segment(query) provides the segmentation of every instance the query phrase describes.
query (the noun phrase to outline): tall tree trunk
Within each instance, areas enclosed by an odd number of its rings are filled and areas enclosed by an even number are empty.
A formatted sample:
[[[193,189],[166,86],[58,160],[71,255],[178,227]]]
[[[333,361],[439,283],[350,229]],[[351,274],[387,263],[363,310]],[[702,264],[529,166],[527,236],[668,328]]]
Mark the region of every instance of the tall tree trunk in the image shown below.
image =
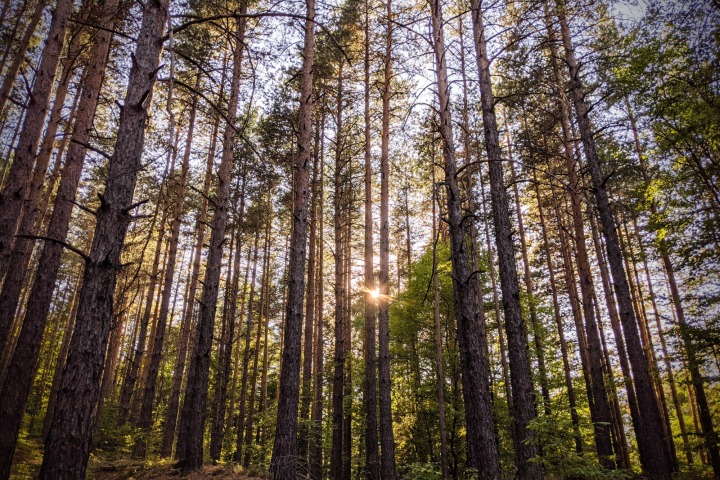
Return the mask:
[[[437,209],[439,201],[436,193],[434,153],[431,167],[433,184],[432,209],[432,228],[434,245],[433,250],[433,310],[435,333],[435,357],[437,385],[439,423],[439,430],[441,454],[440,458],[442,475],[443,480],[448,480],[450,476],[448,461],[447,432],[446,422],[445,399],[445,383],[443,349],[443,334],[440,316],[440,297],[439,276],[437,268],[438,261],[437,256],[437,245],[439,238],[439,234],[437,226],[437,220],[438,214]]]
[[[170,396],[168,403],[160,453],[163,458],[171,457],[172,453],[178,414],[182,384],[187,357],[187,350],[192,338],[191,331],[193,313],[196,302],[195,298],[199,279],[205,233],[205,227],[207,220],[208,201],[207,200],[212,182],[212,171],[214,163],[219,123],[217,115],[214,120],[206,165],[202,194],[203,199],[200,208],[196,223],[196,240],[194,248],[192,272],[188,289],[187,302],[184,309],[181,325],[180,343],[173,371],[173,378]],[[225,67],[223,69],[220,97],[222,99],[222,87],[225,83]]]
[[[21,213],[21,209],[37,157],[37,151],[50,102],[50,98],[70,16],[73,8],[73,2],[69,0],[60,0],[56,6],[43,51],[41,60],[36,73],[32,90],[29,95],[25,118],[7,181],[0,196],[0,279],[4,278],[8,270],[13,236]],[[4,351],[11,326],[10,322],[4,320],[0,325],[0,351]]]
[[[701,423],[705,446],[710,456],[715,477],[720,478],[720,450],[718,450],[718,438],[714,428],[702,377],[700,373],[696,352],[689,335],[675,275],[674,267],[670,258],[667,240],[658,236],[656,243],[668,281],[674,313],[680,327],[680,333],[686,356],[692,384],[695,391],[703,390],[696,398],[700,412]],[[630,106],[630,102],[626,99],[626,106],[633,134],[636,152],[639,161],[644,182],[649,185],[650,181],[634,115]],[[685,445],[686,436],[683,416],[675,400],[678,420]],[[657,202],[653,199],[650,205],[650,211],[653,216],[658,214]],[[686,449],[688,463],[693,464],[690,451]],[[672,372],[668,363],[667,367],[669,375]],[[671,389],[675,389],[673,383],[670,379]],[[660,333],[660,324],[658,328]]]
[[[62,378],[57,403],[49,433],[39,477],[43,480],[84,477],[90,450],[92,419],[99,392],[99,384],[113,311],[112,302],[117,270],[120,264],[120,256],[127,229],[132,219],[132,200],[142,155],[149,106],[158,68],[163,32],[169,12],[168,0],[148,1],[145,6],[126,97],[121,113],[115,150],[109,162],[106,186],[98,211],[93,243],[86,262],[75,327],[66,364]]]
[[[218,293],[219,281],[226,231],[231,178],[234,163],[233,158],[233,147],[235,136],[235,121],[237,112],[247,18],[243,16],[247,11],[247,0],[242,0],[238,11],[241,16],[236,21],[236,29],[232,36],[234,40],[233,69],[227,113],[232,124],[226,125],[223,137],[223,149],[217,179],[217,186],[214,204],[214,215],[199,313],[196,330],[196,342],[191,354],[185,398],[182,409],[179,435],[184,436],[183,449],[177,451],[178,465],[183,473],[199,469],[203,462],[203,440],[209,379],[210,356]]]
[[[175,270],[180,231],[184,210],[185,195],[195,123],[197,104],[197,97],[193,97],[188,122],[188,130],[180,173],[174,186],[172,194],[175,198],[175,204],[168,207],[172,212],[173,216],[171,224],[167,259],[165,265],[159,314],[153,339],[150,349],[150,358],[147,377],[142,395],[142,401],[138,425],[142,431],[136,442],[133,452],[134,456],[143,458],[146,454],[149,431],[152,425],[153,409],[157,381],[164,342],[171,295],[175,274]],[[199,82],[199,77],[196,86]]]
[[[314,48],[315,43],[314,30],[315,5],[314,0],[306,0],[306,14],[302,72],[300,83],[300,95],[298,145],[299,149],[294,165],[296,180],[294,187],[293,224],[288,271],[288,293],[280,375],[277,425],[283,425],[276,432],[270,469],[272,478],[278,480],[292,478],[296,472],[297,454],[297,423],[299,396],[299,386],[304,288],[304,271],[306,256],[306,242],[308,207],[308,174],[312,153],[311,146],[313,101],[312,97],[313,83]]]
[[[252,443],[252,438],[256,401],[256,395],[260,346],[261,337],[265,324],[267,324],[267,316],[265,315],[264,306],[267,300],[269,284],[269,259],[270,237],[270,222],[267,222],[265,228],[265,235],[263,251],[263,278],[262,283],[254,350],[253,367],[253,373],[250,382],[250,390],[248,412],[245,428],[245,449],[243,461],[244,468],[248,468],[250,461],[250,447]]]
[[[310,207],[310,221],[308,265],[305,312],[302,377],[302,385],[300,415],[301,420],[299,438],[299,456],[303,463],[307,462],[309,439],[309,424],[310,404],[312,393],[312,367],[314,336],[315,312],[315,281],[317,218],[318,208],[317,208],[319,156],[319,147],[321,128],[316,124],[313,159],[313,172],[311,186],[312,201]]]
[[[42,17],[45,9],[49,2],[48,0],[38,0],[34,10],[26,27],[23,36],[18,45],[14,55],[13,60],[8,69],[3,72],[4,77],[2,85],[0,87],[0,113],[1,115],[12,92],[15,81],[25,60],[25,56],[29,45],[33,37],[38,24]],[[18,22],[21,22],[22,16],[22,12],[18,12]],[[13,3],[8,1],[7,4]]]
[[[594,193],[606,243],[607,254],[614,283],[620,318],[623,328],[633,375],[640,413],[639,429],[636,433],[643,470],[652,477],[660,480],[670,478],[673,470],[670,460],[670,451],[664,434],[662,420],[654,394],[649,369],[642,350],[637,320],[633,311],[632,301],[617,233],[598,153],[596,149],[581,80],[568,25],[563,7],[559,6],[557,13],[560,23],[566,62],[570,73],[570,87],[584,152],[591,175]]]
[[[521,209],[517,175],[516,173],[512,155],[512,141],[508,132],[508,154],[510,162],[510,168],[518,225],[521,249],[521,257],[523,262],[524,280],[529,308],[536,356],[538,364],[538,373],[543,401],[544,412],[546,416],[551,415],[550,400],[547,371],[545,361],[542,326],[538,317],[537,308],[534,290],[534,283],[532,279],[528,255],[528,248],[526,238],[523,214]]]
[[[18,227],[18,234],[13,243],[9,259],[12,266],[7,272],[0,291],[0,325],[12,325],[20,300],[21,292],[30,262],[35,241],[31,238],[36,232],[36,223],[44,207],[41,202],[45,177],[50,160],[66,97],[75,68],[73,58],[77,53],[78,41],[71,41],[67,57],[64,63],[60,80],[57,87],[48,125],[36,159],[35,165],[22,206],[22,213]],[[12,348],[12,341],[8,341],[4,353],[0,344],[0,350],[3,354],[3,359],[11,354]],[[60,152],[58,152],[58,162],[60,159]]]
[[[568,351],[564,331],[563,321],[558,298],[558,291],[549,243],[543,207],[539,189],[536,171],[533,171],[533,181],[538,207],[538,211],[542,235],[543,247],[545,254],[548,270],[549,281],[553,302],[553,315],[556,323],[558,334],[563,365],[564,378],[568,394],[568,399],[574,435],[576,453],[583,453],[583,444],[579,426],[580,421],[577,409],[577,403],[575,391],[572,381],[571,368],[569,361]]]
[[[254,311],[255,293],[255,283],[257,272],[257,266],[259,249],[258,244],[260,230],[256,227],[253,251],[252,272],[250,282],[250,290],[248,304],[247,319],[245,327],[243,360],[241,380],[241,386],[240,401],[237,425],[237,437],[236,450],[234,456],[235,462],[240,463],[242,460],[242,455],[244,444],[243,437],[245,430],[247,393],[248,383],[248,374],[250,355],[250,347],[251,335]]]
[[[431,1],[433,48],[435,57],[440,111],[439,128],[443,143],[445,182],[447,191],[448,225],[450,233],[455,310],[465,406],[469,466],[476,469],[480,479],[499,479],[499,462],[491,408],[490,375],[488,360],[484,353],[483,341],[486,337],[478,318],[478,302],[477,285],[470,270],[470,261],[465,230],[463,226],[462,203],[456,177],[455,147],[453,137],[441,2],[435,0]]]
[[[320,173],[317,187],[319,196],[318,201],[319,215],[317,255],[318,259],[316,289],[317,298],[314,357],[313,362],[313,401],[311,417],[311,439],[309,453],[309,469],[310,477],[316,479],[322,479],[323,450],[322,444],[323,392],[324,354],[324,300],[324,268],[324,217],[323,213],[324,199],[324,148],[325,112],[320,112],[320,133],[319,161]]]
[[[371,129],[370,96],[370,41],[369,0],[365,0],[364,35],[364,195],[364,290],[364,341],[363,345],[364,367],[364,376],[363,406],[365,417],[365,479],[370,480],[380,480],[380,468],[378,426],[378,401],[377,397],[376,344],[376,302],[374,298],[375,288],[375,278],[373,260],[373,223]]]
[[[349,480],[343,478],[343,463],[342,446],[344,442],[343,436],[344,398],[346,378],[346,355],[347,349],[344,332],[346,319],[344,306],[345,298],[344,265],[345,256],[342,236],[344,232],[343,223],[344,219],[343,210],[343,160],[342,156],[343,114],[343,60],[338,67],[337,94],[336,109],[337,107],[335,151],[334,186],[333,204],[334,210],[333,224],[334,228],[334,251],[335,263],[334,274],[335,328],[334,367],[332,399],[332,440],[330,466],[330,477],[339,480]]]
[[[538,454],[538,448],[528,424],[536,417],[533,398],[533,390],[528,353],[526,325],[522,320],[515,257],[507,195],[503,179],[502,160],[495,114],[490,72],[490,61],[488,57],[480,0],[473,0],[472,5],[473,30],[480,84],[481,102],[486,148],[488,157],[490,185],[499,267],[509,353],[513,402],[513,414],[515,459],[519,477],[529,480],[542,478],[542,470],[539,464],[529,461]]]
[[[389,164],[390,108],[392,74],[392,40],[393,32],[391,0],[386,0],[386,31],[382,99],[382,118],[380,172],[381,176],[380,195],[380,226],[378,295],[378,313],[379,355],[378,359],[379,375],[379,415],[381,458],[381,475],[384,480],[393,480],[397,478],[392,412],[390,358],[389,289],[389,184],[390,168]]]

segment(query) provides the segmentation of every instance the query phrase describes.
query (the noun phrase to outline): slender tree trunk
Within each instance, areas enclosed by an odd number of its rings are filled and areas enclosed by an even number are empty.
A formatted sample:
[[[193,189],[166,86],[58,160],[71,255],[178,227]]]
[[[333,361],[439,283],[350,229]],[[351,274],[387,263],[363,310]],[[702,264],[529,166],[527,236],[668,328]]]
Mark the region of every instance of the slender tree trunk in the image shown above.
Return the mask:
[[[343,222],[344,218],[343,211],[343,160],[342,155],[343,115],[343,65],[342,60],[338,67],[337,94],[337,106],[333,205],[334,209],[334,245],[335,267],[334,271],[335,327],[334,369],[332,399],[332,440],[330,466],[330,477],[337,480],[348,480],[343,478],[343,462],[342,447],[344,443],[343,435],[344,399],[346,376],[346,355],[347,349],[344,332],[346,319],[344,306],[345,296],[344,267]]]
[[[434,154],[431,168],[433,184],[432,211],[433,218],[432,222],[434,246],[433,251],[433,311],[435,331],[435,356],[438,400],[439,430],[441,453],[441,468],[443,480],[449,479],[450,475],[448,462],[447,433],[445,403],[445,382],[443,348],[443,334],[440,316],[440,295],[439,278],[437,268],[438,261],[437,256],[437,245],[439,238],[439,234],[437,226],[437,205],[438,201],[436,193]]]
[[[223,150],[217,178],[217,186],[214,204],[214,214],[205,275],[196,332],[196,341],[191,356],[185,398],[182,409],[179,435],[185,436],[184,449],[177,452],[178,464],[182,472],[186,473],[199,469],[203,462],[203,440],[209,379],[210,356],[217,301],[220,274],[226,231],[231,178],[234,163],[233,158],[233,146],[235,135],[234,126],[226,125],[223,138]],[[247,17],[241,17],[237,19],[236,29],[233,35],[234,40],[233,69],[228,106],[228,114],[231,121],[235,122],[237,111]],[[247,1],[243,0],[238,10],[242,16],[247,10]]]
[[[78,42],[74,40],[69,47],[68,58],[64,63],[60,80],[56,91],[48,125],[35,162],[35,167],[22,204],[22,213],[18,227],[18,234],[13,243],[9,259],[12,268],[8,269],[0,291],[0,325],[8,325],[12,326],[19,303],[22,289],[31,258],[35,242],[30,237],[36,234],[35,228],[37,220],[44,207],[41,202],[45,177],[55,142],[55,138],[75,66],[72,57],[77,54]],[[3,353],[0,344],[0,350],[3,354],[3,359],[10,356],[13,342],[9,341]]]
[[[550,288],[553,300],[553,314],[557,328],[563,365],[563,369],[565,382],[568,393],[568,399],[574,435],[576,453],[583,453],[583,444],[579,426],[580,421],[577,409],[577,403],[575,391],[572,381],[571,370],[564,331],[563,321],[558,298],[558,289],[555,277],[555,271],[550,250],[547,231],[543,207],[538,184],[537,175],[533,170],[533,180],[538,207],[538,211],[546,260],[547,264]]]
[[[324,199],[324,146],[325,114],[321,111],[320,118],[320,133],[319,161],[320,173],[318,187],[318,199],[319,215],[317,255],[318,259],[316,289],[317,298],[314,357],[313,362],[313,401],[311,417],[311,438],[309,454],[309,468],[310,478],[317,479],[322,479],[323,450],[322,445],[323,391],[324,355],[324,303],[323,299],[324,287],[323,276],[324,256],[324,217],[323,213]]]
[[[75,328],[66,365],[62,377],[57,403],[49,433],[39,478],[43,479],[84,478],[89,455],[93,412],[99,393],[99,384],[113,310],[112,299],[121,252],[128,226],[132,219],[132,200],[141,160],[149,107],[162,48],[162,37],[168,14],[169,6],[166,0],[148,1],[145,6],[126,97],[121,114],[115,151],[109,162],[106,186],[98,211],[93,243],[86,262]]]
[[[560,23],[566,62],[570,73],[570,87],[584,152],[591,175],[594,193],[606,243],[607,253],[615,288],[615,294],[618,302],[620,318],[625,336],[641,415],[639,429],[636,433],[643,470],[653,478],[662,479],[669,479],[673,471],[670,459],[670,451],[663,430],[662,420],[654,394],[649,369],[642,351],[637,320],[633,311],[632,300],[619,244],[618,237],[598,153],[596,149],[581,80],[568,25],[563,8],[559,7],[557,12]]]
[[[60,0],[55,8],[40,62],[29,97],[24,121],[7,181],[0,196],[0,279],[4,278],[8,270],[13,236],[15,232],[36,160],[38,146],[50,103],[50,98],[70,16],[73,8],[73,2],[69,0]],[[0,325],[0,351],[4,351],[11,326],[10,322],[4,320]]]
[[[381,457],[381,475],[384,480],[393,480],[397,478],[392,412],[390,358],[389,289],[389,184],[390,168],[389,164],[390,108],[392,74],[392,7],[391,0],[386,0],[386,32],[382,100],[381,162],[380,169],[381,176],[380,211],[379,277],[378,282],[379,293],[378,300],[378,313],[379,355],[378,359],[379,375],[379,417]]]
[[[263,318],[267,324],[267,318],[264,314],[264,306],[267,299],[269,284],[269,269],[270,223],[266,223],[263,253],[263,278],[261,288],[260,304],[259,309],[255,340],[253,364],[253,373],[250,382],[250,392],[247,418],[245,428],[245,449],[243,463],[244,468],[249,468],[250,458],[250,447],[252,443],[252,438],[256,401],[256,395],[260,345],[261,337],[264,327]]]
[[[538,454],[538,448],[528,424],[536,417],[533,398],[533,390],[528,353],[526,328],[521,316],[520,300],[511,224],[510,220],[507,194],[503,180],[502,161],[490,74],[490,61],[488,57],[480,0],[473,0],[472,5],[473,29],[480,83],[481,103],[485,137],[485,144],[488,157],[491,195],[502,292],[510,363],[513,401],[513,414],[515,457],[519,477],[529,480],[542,478],[542,470],[539,464],[529,461]]]
[[[152,309],[155,304],[154,300],[158,281],[160,264],[167,216],[167,210],[163,210],[159,224],[157,241],[154,254],[146,297],[143,315],[140,321],[140,327],[137,340],[127,368],[121,389],[118,416],[118,426],[124,425],[131,411],[131,401],[136,393],[136,384],[145,355],[148,330],[152,314]],[[161,198],[156,206],[153,224],[161,206],[162,200]],[[168,170],[167,165],[162,186],[164,190]]]
[[[365,0],[364,49],[364,192],[364,220],[365,224],[364,233],[364,337],[363,349],[365,372],[363,399],[363,405],[365,417],[365,479],[370,480],[380,480],[380,460],[379,455],[377,385],[376,354],[376,302],[373,296],[375,289],[375,284],[373,258],[372,165],[371,142],[370,85],[370,44],[369,1]]]
[[[19,43],[12,62],[8,68],[3,74],[4,76],[2,86],[0,86],[0,115],[4,111],[8,99],[11,94],[16,79],[25,60],[25,56],[29,45],[33,37],[38,24],[49,1],[47,0],[38,0],[32,15],[26,27],[22,38]],[[22,12],[18,12],[18,23],[22,18]],[[13,2],[7,2],[8,4]]]
[[[308,207],[308,172],[312,154],[311,145],[313,100],[314,30],[315,4],[314,0],[306,0],[306,17],[300,92],[298,145],[299,149],[294,165],[296,176],[293,211],[293,228],[290,246],[290,258],[288,266],[288,293],[280,375],[277,424],[283,426],[276,431],[271,464],[271,475],[274,480],[282,480],[292,478],[296,472],[297,454],[297,423],[299,396],[299,386],[304,288],[304,276]]]
[[[199,279],[207,216],[208,204],[207,200],[212,182],[212,171],[214,163],[219,122],[218,116],[214,120],[207,160],[202,193],[203,198],[196,223],[196,242],[194,248],[194,258],[189,288],[181,325],[180,343],[173,371],[173,379],[163,432],[163,438],[160,453],[163,458],[171,457],[172,453],[178,414],[182,384],[187,357],[187,350],[191,340],[191,330],[193,313],[196,302],[195,298]],[[225,68],[223,68],[222,86],[225,82]],[[220,94],[222,100],[222,88]]]
[[[430,3],[432,18],[432,31],[440,109],[439,129],[443,142],[445,181],[447,191],[448,225],[450,233],[455,310],[465,406],[469,466],[476,469],[480,479],[499,479],[499,462],[491,409],[490,374],[488,360],[484,353],[483,341],[486,337],[478,318],[478,302],[477,285],[470,270],[470,261],[463,221],[461,199],[456,176],[455,146],[453,139],[448,80],[441,4],[439,0],[434,0]]]
[[[317,217],[317,195],[319,151],[319,138],[321,130],[318,124],[315,131],[313,162],[313,174],[311,184],[312,201],[310,207],[310,221],[308,265],[305,311],[305,319],[303,352],[302,385],[300,413],[301,420],[299,438],[299,455],[303,463],[307,462],[309,439],[309,424],[310,404],[312,393],[312,368],[315,314],[315,280]]]
[[[180,173],[173,190],[173,195],[176,199],[174,205],[168,207],[173,214],[170,230],[169,247],[167,259],[165,265],[159,314],[151,347],[148,371],[147,377],[142,395],[142,401],[138,425],[142,431],[136,442],[133,452],[134,456],[143,458],[146,454],[149,431],[152,425],[153,409],[157,379],[161,362],[171,295],[175,274],[175,270],[180,231],[184,210],[185,195],[194,130],[197,104],[197,98],[194,97],[190,110],[186,141]]]
[[[250,289],[248,305],[247,318],[244,337],[244,347],[242,371],[240,401],[237,425],[237,437],[236,450],[234,456],[235,462],[240,463],[242,460],[242,454],[244,445],[243,436],[245,431],[246,415],[247,390],[248,386],[248,373],[250,357],[250,344],[254,311],[255,291],[255,282],[257,273],[259,230],[256,226],[256,228],[253,252],[252,272],[250,282]]]
[[[528,302],[536,356],[538,364],[538,373],[543,401],[544,412],[546,416],[551,415],[549,386],[545,360],[542,326],[538,317],[534,289],[534,284],[531,275],[523,215],[521,209],[517,175],[516,173],[512,155],[512,144],[508,134],[508,152],[510,163],[510,169],[517,217],[521,248],[521,257],[523,262],[524,280]]]

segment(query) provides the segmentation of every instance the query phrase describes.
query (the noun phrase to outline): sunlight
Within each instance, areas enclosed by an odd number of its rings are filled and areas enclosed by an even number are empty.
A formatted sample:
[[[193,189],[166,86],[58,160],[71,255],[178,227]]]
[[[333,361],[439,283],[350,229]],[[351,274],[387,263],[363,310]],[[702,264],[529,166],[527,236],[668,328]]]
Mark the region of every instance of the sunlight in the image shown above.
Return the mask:
[[[369,291],[371,298],[376,299],[377,299],[380,297],[380,293],[378,288],[376,288]]]

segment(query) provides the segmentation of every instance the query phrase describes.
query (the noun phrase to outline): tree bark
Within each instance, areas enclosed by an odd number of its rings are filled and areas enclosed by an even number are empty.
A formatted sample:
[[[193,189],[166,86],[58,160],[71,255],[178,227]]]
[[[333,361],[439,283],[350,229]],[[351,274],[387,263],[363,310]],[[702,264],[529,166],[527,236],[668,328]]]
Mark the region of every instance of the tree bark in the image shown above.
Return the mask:
[[[470,271],[470,261],[465,230],[463,226],[462,203],[456,177],[455,147],[453,138],[441,1],[433,0],[430,4],[432,19],[432,36],[440,110],[439,129],[443,144],[445,179],[447,193],[448,223],[450,234],[455,311],[465,407],[468,451],[468,465],[476,470],[480,479],[498,479],[500,474],[498,456],[491,408],[490,375],[488,360],[484,353],[483,342],[486,337],[478,318],[478,305],[477,282],[473,280],[474,273]]]
[[[73,7],[72,0],[60,0],[55,8],[40,62],[29,97],[24,121],[7,181],[0,196],[0,279],[4,278],[9,268],[12,243],[34,166],[36,162],[38,146],[50,103],[50,98],[62,49],[64,44],[67,27]],[[0,351],[3,351],[6,345],[11,326],[10,322],[4,320],[0,325]]]
[[[497,249],[507,337],[513,401],[513,435],[515,450],[515,461],[519,477],[528,480],[539,479],[543,476],[540,464],[529,461],[538,454],[538,448],[528,424],[536,417],[533,398],[533,390],[528,351],[526,327],[521,315],[519,290],[507,195],[503,179],[502,160],[495,114],[490,71],[490,61],[488,57],[483,21],[481,0],[472,0],[472,12],[473,30],[480,84],[481,104],[486,148],[488,157],[491,200]]]
[[[277,425],[282,426],[276,432],[270,469],[273,480],[285,480],[294,476],[297,462],[297,425],[299,394],[299,386],[304,288],[304,271],[306,256],[306,242],[308,207],[308,172],[312,154],[311,145],[313,100],[312,96],[313,82],[314,48],[315,43],[314,30],[315,4],[314,0],[306,0],[306,15],[302,70],[300,84],[300,95],[298,145],[299,149],[294,165],[296,180],[294,187],[293,228],[290,246],[290,257],[288,267],[288,293],[280,375]]]
[[[120,256],[126,232],[131,221],[132,200],[142,155],[149,106],[158,68],[163,32],[169,12],[168,0],[155,0],[146,3],[131,70],[127,93],[120,119],[116,147],[109,164],[105,191],[101,198],[92,246],[86,262],[75,327],[44,455],[39,477],[43,480],[84,477],[90,450],[92,419],[99,392],[99,385],[113,310],[112,302],[117,270],[120,265]]]
[[[364,367],[364,379],[363,406],[365,418],[365,479],[370,480],[380,480],[380,468],[378,426],[378,417],[376,343],[377,332],[376,327],[376,303],[373,298],[375,287],[373,256],[373,221],[371,131],[370,92],[370,41],[369,0],[365,0],[364,25],[364,184],[364,286],[364,341],[363,345]]]
[[[226,125],[223,137],[223,150],[217,178],[217,186],[214,204],[215,208],[199,313],[196,330],[196,341],[190,359],[187,384],[181,416],[180,435],[184,436],[183,450],[177,450],[178,466],[185,473],[199,469],[203,462],[203,440],[209,379],[210,356],[218,293],[219,281],[226,231],[231,177],[233,166],[233,146],[236,135],[233,125]],[[237,111],[247,17],[241,16],[237,20],[236,30],[233,34],[235,42],[233,57],[233,69],[228,106],[229,121],[235,122]],[[238,11],[242,15],[247,12],[247,1],[243,0]]]
[[[7,101],[11,94],[14,84],[25,58],[28,47],[33,37],[38,24],[46,7],[49,2],[48,0],[38,0],[32,15],[26,27],[22,38],[19,43],[12,62],[8,68],[4,73],[3,83],[0,87],[0,115],[4,111]],[[22,17],[22,12],[18,13],[18,22],[20,22]]]
[[[570,87],[584,152],[591,175],[593,188],[606,245],[607,254],[619,308],[619,314],[627,345],[641,417],[636,433],[643,470],[653,478],[661,479],[669,479],[673,471],[670,459],[670,452],[664,432],[661,415],[656,401],[648,366],[641,345],[637,319],[633,311],[632,301],[617,233],[598,153],[596,149],[581,80],[568,25],[563,7],[559,6],[557,13],[560,23],[566,62],[570,73]]]
[[[390,172],[389,157],[391,84],[392,80],[392,43],[393,29],[391,0],[386,0],[386,31],[382,99],[382,119],[380,172],[381,176],[380,193],[380,220],[378,298],[378,313],[379,355],[378,359],[379,375],[379,417],[381,457],[381,475],[384,480],[395,480],[397,476],[392,414],[390,358],[389,283],[389,190]]]

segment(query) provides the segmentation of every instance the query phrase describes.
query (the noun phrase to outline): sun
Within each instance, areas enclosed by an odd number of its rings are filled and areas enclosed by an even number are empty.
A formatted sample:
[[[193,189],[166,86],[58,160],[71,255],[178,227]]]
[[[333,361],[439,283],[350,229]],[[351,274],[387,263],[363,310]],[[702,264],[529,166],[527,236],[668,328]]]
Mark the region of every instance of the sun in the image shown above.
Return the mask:
[[[381,296],[380,295],[379,289],[375,288],[376,289],[369,290],[369,291],[371,298],[376,299],[377,299]]]

